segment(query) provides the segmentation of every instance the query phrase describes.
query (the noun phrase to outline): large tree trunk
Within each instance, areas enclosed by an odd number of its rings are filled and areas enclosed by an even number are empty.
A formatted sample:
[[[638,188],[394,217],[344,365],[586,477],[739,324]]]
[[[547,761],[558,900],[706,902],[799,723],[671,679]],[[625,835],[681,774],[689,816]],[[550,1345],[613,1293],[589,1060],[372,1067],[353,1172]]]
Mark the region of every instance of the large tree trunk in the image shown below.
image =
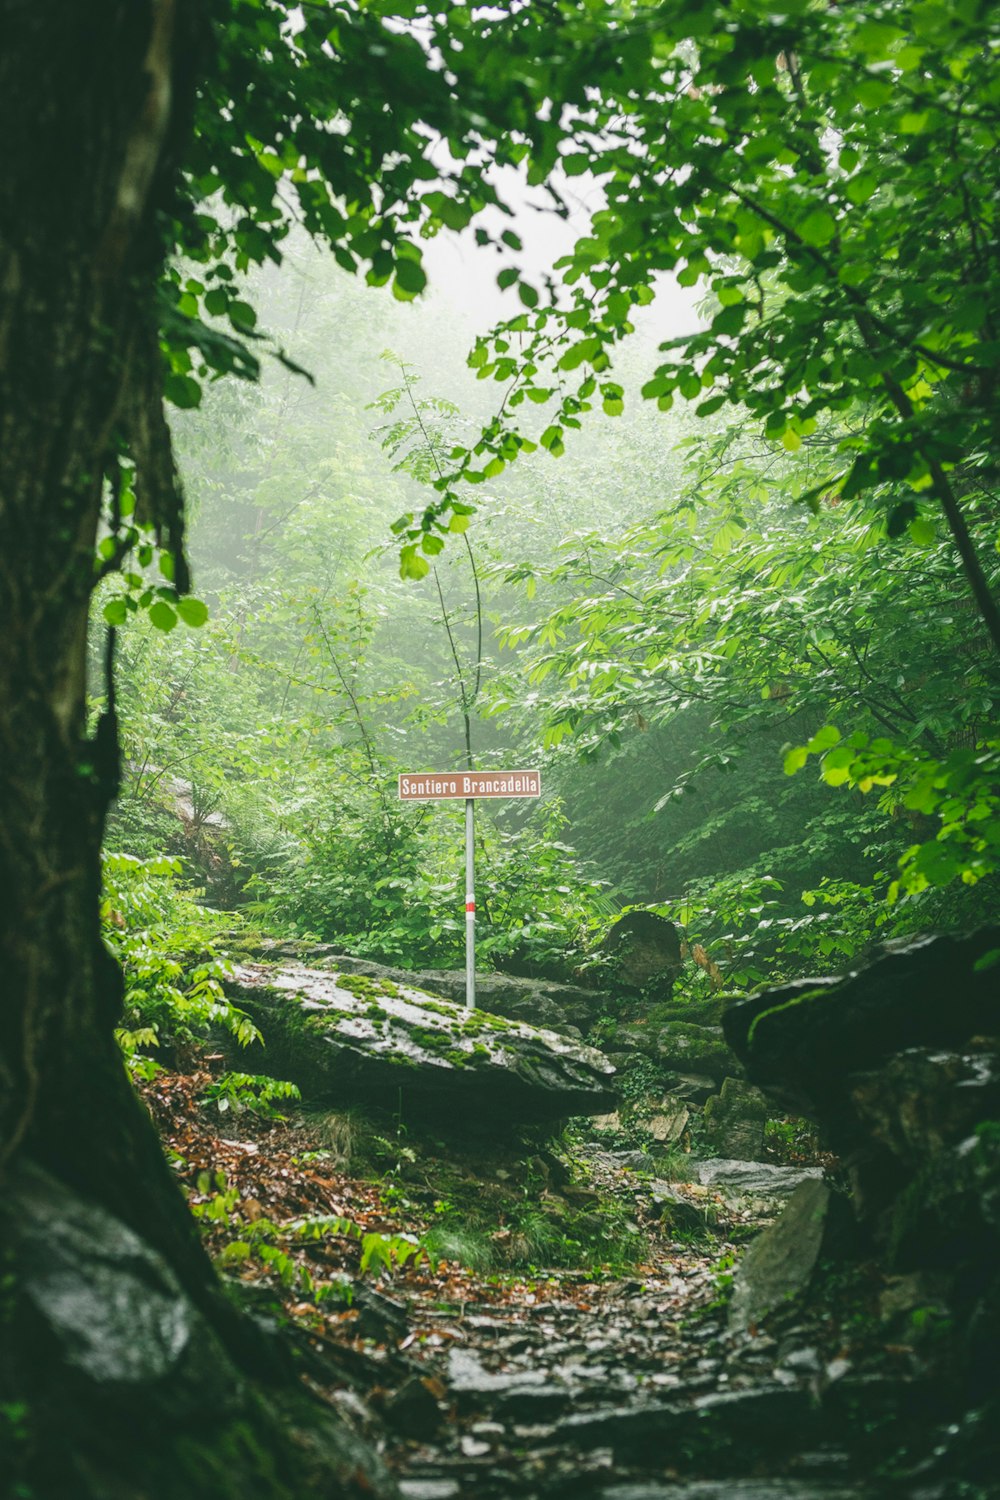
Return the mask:
[[[114,1039],[122,982],[99,934],[100,842],[118,760],[113,720],[106,720],[94,741],[85,739],[87,622],[105,479],[127,439],[136,389],[156,391],[154,293],[162,263],[176,148],[188,126],[195,65],[208,51],[197,0],[0,0],[0,136],[6,147],[0,190],[0,963],[0,1167],[7,1239],[15,1241],[13,1297],[0,1297],[0,1491],[11,1473],[35,1496],[306,1494],[303,1459],[244,1378],[260,1374],[260,1338],[224,1298],[145,1112],[131,1090]],[[99,1343],[122,1333],[123,1320],[152,1316],[157,1329],[120,1358]],[[336,1435],[324,1450],[346,1474],[362,1457]],[[165,429],[158,397],[146,429]],[[200,1393],[194,1401],[178,1398],[184,1380]],[[164,1463],[187,1443],[185,1462]]]

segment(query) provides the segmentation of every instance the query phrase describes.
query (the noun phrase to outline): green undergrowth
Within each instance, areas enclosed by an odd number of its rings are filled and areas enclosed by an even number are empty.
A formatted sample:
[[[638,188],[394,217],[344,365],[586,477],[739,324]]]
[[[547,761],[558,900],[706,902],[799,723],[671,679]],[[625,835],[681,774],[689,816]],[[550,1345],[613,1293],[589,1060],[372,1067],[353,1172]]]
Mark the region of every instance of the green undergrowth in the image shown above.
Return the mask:
[[[645,1256],[647,1239],[622,1203],[592,1188],[571,1131],[550,1143],[541,1131],[508,1141],[455,1142],[387,1124],[380,1135],[377,1125],[356,1112],[346,1116],[331,1113],[312,1124],[345,1168],[376,1183],[388,1215],[421,1222],[421,1243],[433,1259],[455,1262],[481,1274],[556,1268],[587,1269],[604,1272],[626,1269]]]
[[[329,1300],[350,1304],[353,1298],[354,1279],[343,1271],[319,1278],[296,1252],[309,1244],[327,1240],[348,1242],[357,1247],[357,1274],[391,1273],[409,1264],[437,1263],[431,1247],[418,1236],[408,1232],[386,1233],[366,1230],[344,1215],[309,1215],[276,1222],[252,1210],[237,1188],[229,1184],[223,1172],[201,1172],[189,1200],[193,1217],[217,1231],[214,1259],[221,1270],[238,1272],[242,1267],[255,1266],[267,1272],[285,1288],[318,1304]]]
[[[199,904],[199,894],[181,883],[181,862],[165,857],[144,860],[114,852],[104,856],[101,914],[104,942],[121,965],[124,981],[123,1020],[116,1034],[132,1076],[149,1078],[180,1047],[205,1038],[213,1028],[227,1031],[241,1047],[260,1040],[260,1033],[248,1016],[226,997],[222,982],[229,971],[229,960],[222,936],[233,920]]]

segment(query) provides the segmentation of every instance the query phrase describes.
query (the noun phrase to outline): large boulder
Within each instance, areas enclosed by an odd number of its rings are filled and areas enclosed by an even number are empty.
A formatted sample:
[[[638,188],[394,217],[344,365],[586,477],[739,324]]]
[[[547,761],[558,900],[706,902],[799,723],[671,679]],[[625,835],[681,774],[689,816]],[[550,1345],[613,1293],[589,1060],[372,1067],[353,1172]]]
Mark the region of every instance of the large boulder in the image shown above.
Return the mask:
[[[612,925],[602,944],[603,951],[614,956],[619,977],[625,985],[638,990],[651,986],[659,994],[669,995],[674,979],[682,964],[680,933],[672,922],[657,913],[637,908],[626,913]]]
[[[720,1156],[751,1161],[760,1160],[763,1152],[765,1127],[770,1111],[766,1097],[761,1090],[743,1080],[730,1077],[724,1080],[720,1092],[706,1101],[703,1114],[705,1134],[712,1147]]]
[[[656,1040],[657,1054],[663,1065],[671,1071],[707,1076],[720,1084],[725,1078],[741,1072],[739,1060],[727,1044],[721,1028],[696,1024],[683,1020],[670,1020],[659,1032]]]
[[[918,1302],[914,1312],[933,1315],[935,1342],[926,1349],[950,1424],[936,1455],[941,1473],[996,1473],[1000,1397],[996,1348],[1000,1333],[1000,971],[1000,929],[995,927],[965,936],[931,936],[894,946],[863,969],[762,992],[732,1005],[724,1016],[725,1033],[752,1081],[778,1100],[813,1118],[839,1158],[851,1189],[850,1202],[862,1244],[877,1253],[884,1271],[905,1278]]]
[[[576,985],[497,973],[479,973],[476,979],[477,1007],[492,1014],[560,1031],[565,1030],[585,1034],[611,1003],[609,995]],[[343,954],[333,945],[295,939],[286,940],[264,939],[250,953],[268,962],[298,962],[316,968],[417,987],[458,1004],[464,1004],[466,981],[465,970],[434,969],[410,971]]]
[[[750,1078],[797,1111],[815,1117],[826,1112],[842,1091],[845,1076],[878,1067],[889,1057],[908,1047],[955,1047],[974,1036],[994,1036],[1000,1028],[1000,968],[988,965],[989,955],[1000,948],[1000,929],[990,928],[968,936],[928,936],[895,947],[864,968],[840,976],[804,979],[750,996],[730,1005],[722,1018],[726,1040],[742,1061]]]
[[[23,1158],[7,1175],[0,1201],[0,1242],[4,1249],[3,1335],[0,1348],[0,1494],[48,1500],[230,1500],[250,1494],[262,1500],[285,1500],[312,1492],[311,1475],[324,1471],[330,1494],[398,1500],[399,1491],[381,1462],[335,1412],[309,1397],[287,1352],[249,1320],[234,1341],[234,1312],[220,1295],[213,1315],[213,1296],[207,1282],[198,1306],[154,1245],[100,1204]]]
[[[828,1233],[827,1223],[831,1202],[831,1190],[820,1178],[802,1182],[795,1190],[778,1220],[755,1239],[741,1262],[735,1277],[729,1311],[730,1328],[750,1328],[769,1314],[799,1298],[808,1287]]]
[[[613,1066],[598,1052],[557,1033],[464,1007],[405,983],[291,963],[279,966],[256,963],[236,965],[224,985],[229,998],[252,1018],[264,1034],[266,1070],[301,1084],[312,1100],[371,1103],[401,1111],[404,1118],[420,1115],[461,1130],[528,1123],[603,1112],[614,1103]]]
[[[731,1005],[724,1017],[725,1034],[754,1082],[775,1098],[819,1122],[828,1143],[846,1163],[858,1217],[893,1254],[911,1235],[911,1220],[922,1220],[925,1238],[932,1240],[931,1198],[948,1197],[947,1185],[962,1178],[956,1151],[984,1121],[1000,1118],[1000,968],[990,960],[1000,949],[1000,929],[992,928],[967,936],[930,936],[895,946],[865,968],[839,977],[806,980],[755,995]]]

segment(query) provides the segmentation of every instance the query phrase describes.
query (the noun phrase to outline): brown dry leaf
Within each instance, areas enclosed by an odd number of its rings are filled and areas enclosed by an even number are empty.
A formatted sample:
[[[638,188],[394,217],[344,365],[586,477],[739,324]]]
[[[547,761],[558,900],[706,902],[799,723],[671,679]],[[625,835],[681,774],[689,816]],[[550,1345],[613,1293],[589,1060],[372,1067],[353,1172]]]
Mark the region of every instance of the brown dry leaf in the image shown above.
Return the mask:
[[[702,945],[694,944],[691,949],[691,956],[699,967],[708,975],[713,987],[717,989],[723,985],[723,976],[717,964],[711,959]]]

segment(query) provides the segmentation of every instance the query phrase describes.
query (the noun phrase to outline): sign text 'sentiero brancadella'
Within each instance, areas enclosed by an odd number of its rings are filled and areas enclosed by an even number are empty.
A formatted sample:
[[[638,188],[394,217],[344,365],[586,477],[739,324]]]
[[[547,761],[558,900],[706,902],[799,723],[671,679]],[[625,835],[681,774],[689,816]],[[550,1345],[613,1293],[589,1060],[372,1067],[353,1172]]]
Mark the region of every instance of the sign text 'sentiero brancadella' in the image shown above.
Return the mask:
[[[401,800],[441,800],[477,798],[538,797],[541,791],[539,770],[423,773],[400,774],[399,779],[399,796]]]

